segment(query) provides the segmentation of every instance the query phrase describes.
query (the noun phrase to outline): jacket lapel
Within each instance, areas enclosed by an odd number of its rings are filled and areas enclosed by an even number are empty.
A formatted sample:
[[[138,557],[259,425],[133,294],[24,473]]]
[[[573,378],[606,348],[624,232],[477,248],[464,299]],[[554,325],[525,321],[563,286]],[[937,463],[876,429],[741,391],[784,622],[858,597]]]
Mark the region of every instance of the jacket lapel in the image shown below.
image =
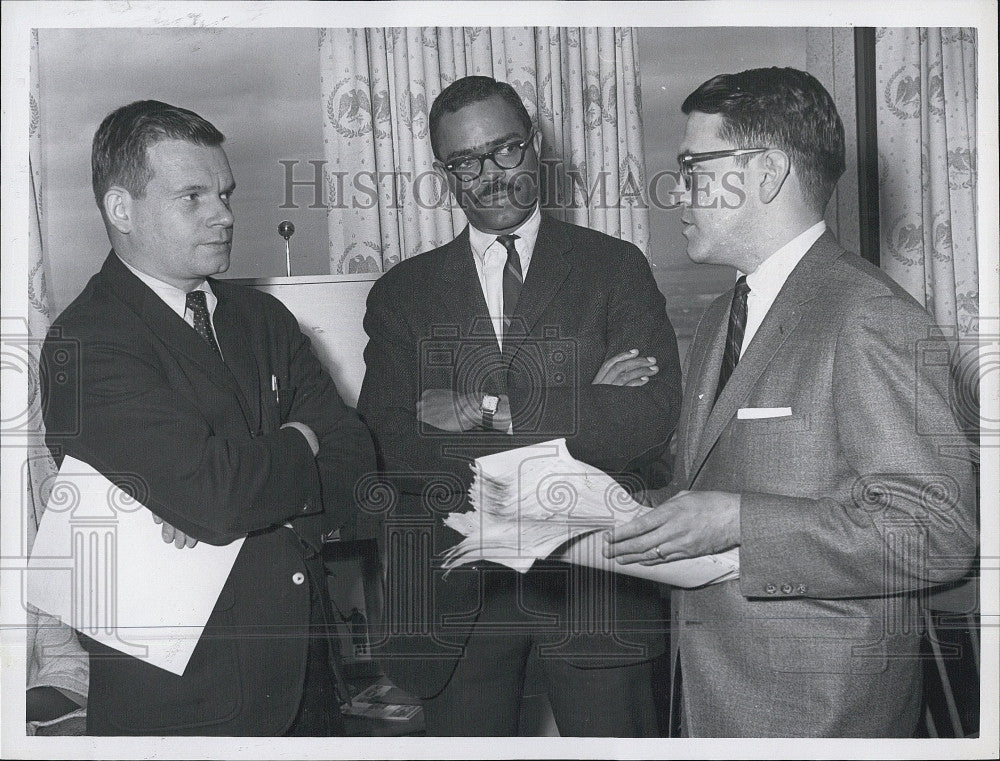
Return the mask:
[[[540,225],[529,267],[514,313],[508,336],[504,343],[504,361],[509,365],[517,351],[529,335],[571,271],[573,266],[567,255],[571,249],[569,243],[557,235],[557,224],[543,215]]]
[[[260,431],[262,426],[261,391],[261,378],[256,358],[248,341],[247,320],[241,314],[239,304],[231,287],[210,279],[209,282],[218,300],[213,317],[213,323],[229,375],[236,381],[239,389],[237,397],[253,431]]]
[[[825,271],[842,252],[831,234],[827,231],[810,249],[790,274],[749,345],[746,349],[715,404],[711,407],[711,399],[715,394],[721,362],[722,348],[728,323],[728,307],[732,297],[732,291],[728,292],[720,324],[721,342],[718,333],[712,337],[711,355],[706,364],[698,392],[705,394],[701,402],[709,405],[708,415],[703,414],[704,426],[697,438],[696,453],[687,470],[690,488],[715,444],[738,410],[756,386],[761,376],[785,341],[798,324],[804,312],[804,304],[817,296],[825,281]]]
[[[174,350],[176,354],[198,366],[216,383],[232,390],[236,396],[249,427],[256,418],[251,412],[242,389],[218,353],[201,338],[188,324],[164,303],[162,299],[133,274],[112,251],[106,260],[102,271],[114,295],[133,311],[154,335]],[[220,343],[228,361],[227,342],[222,341],[220,335]],[[213,316],[213,323],[219,333],[217,317]],[[251,430],[258,430],[255,424]]]
[[[469,241],[469,229],[467,225],[464,230],[444,248],[444,264],[439,273],[441,284],[440,300],[444,313],[449,316],[454,325],[458,325],[463,336],[466,329],[471,330],[473,335],[487,337],[495,337],[493,330],[488,308],[479,279]]]
[[[688,370],[688,384],[692,390],[687,399],[689,406],[685,415],[685,429],[683,454],[685,473],[692,473],[699,442],[712,408],[720,370],[728,322],[728,314],[732,296],[731,292],[716,300],[708,309],[703,319],[705,340],[691,344],[692,355]]]

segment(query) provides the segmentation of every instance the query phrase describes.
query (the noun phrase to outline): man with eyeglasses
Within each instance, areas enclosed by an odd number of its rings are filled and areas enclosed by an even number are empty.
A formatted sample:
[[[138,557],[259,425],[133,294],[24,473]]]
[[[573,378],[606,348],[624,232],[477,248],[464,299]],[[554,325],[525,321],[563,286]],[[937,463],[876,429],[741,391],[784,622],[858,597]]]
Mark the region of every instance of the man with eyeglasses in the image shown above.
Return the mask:
[[[844,130],[831,97],[817,80],[801,70],[770,68],[713,77],[691,94],[681,108],[688,116],[679,163],[690,184],[682,215],[691,260],[732,266],[741,273],[735,287],[711,304],[696,330],[689,356],[673,483],[654,509],[613,532],[605,553],[621,562],[652,565],[739,548],[740,578],[671,594],[676,640],[674,709],[681,734],[698,737],[913,736],[921,703],[919,593],[962,577],[976,553],[976,497],[964,445],[949,408],[949,352],[925,310],[882,271],[840,247],[823,222],[824,209],[844,168]],[[742,205],[719,204],[726,175],[742,177]]]
[[[651,660],[664,652],[663,613],[657,588],[645,581],[556,563],[538,564],[525,575],[491,563],[453,570],[444,579],[433,558],[463,538],[442,524],[441,516],[462,507],[471,480],[470,459],[564,436],[573,456],[617,475],[635,488],[634,472],[663,454],[679,412],[680,376],[675,336],[648,264],[637,247],[598,232],[551,219],[539,209],[539,155],[542,139],[511,85],[476,75],[455,81],[434,100],[429,121],[436,166],[470,222],[449,244],[399,263],[375,283],[364,324],[370,337],[359,410],[374,432],[386,476],[396,490],[385,521],[389,596],[382,649],[390,677],[423,700],[428,735],[516,735],[529,654],[536,652],[560,734],[580,736],[647,736],[656,734]]]

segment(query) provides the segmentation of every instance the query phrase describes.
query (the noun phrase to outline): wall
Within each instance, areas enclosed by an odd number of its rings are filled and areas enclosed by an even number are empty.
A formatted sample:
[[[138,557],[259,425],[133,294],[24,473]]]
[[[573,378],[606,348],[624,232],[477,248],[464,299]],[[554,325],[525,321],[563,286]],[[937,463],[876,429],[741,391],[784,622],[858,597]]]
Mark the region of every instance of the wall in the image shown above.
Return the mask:
[[[686,119],[680,105],[687,95],[713,75],[766,66],[789,66],[806,70],[807,28],[691,28],[643,27],[639,34],[640,74],[647,179],[660,170],[677,170],[676,158]],[[652,207],[650,211],[650,239],[649,254],[657,282],[667,301],[668,312],[677,334],[683,358],[700,315],[715,296],[731,287],[736,275],[730,267],[692,263],[686,256],[686,242],[681,234],[680,211]],[[670,190],[667,182],[662,190]]]
[[[41,29],[39,35],[39,84],[43,154],[44,232],[56,311],[60,311],[77,295],[91,275],[98,270],[110,247],[91,191],[90,174],[90,143],[101,120],[116,107],[140,99],[157,99],[194,110],[215,124],[227,136],[225,147],[238,185],[233,202],[236,221],[231,277],[284,275],[284,242],[275,229],[280,221],[290,219],[297,227],[291,242],[294,274],[329,273],[325,211],[306,208],[308,192],[296,191],[301,209],[279,209],[284,200],[284,170],[279,159],[323,159],[317,30],[313,29]],[[299,164],[297,178],[311,177],[309,164]]]

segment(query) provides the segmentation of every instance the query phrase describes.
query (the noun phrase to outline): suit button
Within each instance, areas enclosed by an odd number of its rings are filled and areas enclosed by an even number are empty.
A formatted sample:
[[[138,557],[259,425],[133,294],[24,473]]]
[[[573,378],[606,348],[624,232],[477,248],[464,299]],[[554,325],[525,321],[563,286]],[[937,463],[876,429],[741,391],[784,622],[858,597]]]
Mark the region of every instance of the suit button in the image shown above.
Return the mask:
[[[781,587],[781,592],[784,594],[791,594],[792,590],[792,586],[789,584],[783,584]]]
[[[774,594],[777,590],[776,586],[772,584],[769,584],[765,586],[765,592],[768,594]]]
[[[802,584],[797,585],[795,590],[796,594],[803,595],[806,593],[807,589],[806,585]]]
[[[305,575],[301,572],[295,572],[292,576],[292,582],[296,585],[302,585],[305,580]]]

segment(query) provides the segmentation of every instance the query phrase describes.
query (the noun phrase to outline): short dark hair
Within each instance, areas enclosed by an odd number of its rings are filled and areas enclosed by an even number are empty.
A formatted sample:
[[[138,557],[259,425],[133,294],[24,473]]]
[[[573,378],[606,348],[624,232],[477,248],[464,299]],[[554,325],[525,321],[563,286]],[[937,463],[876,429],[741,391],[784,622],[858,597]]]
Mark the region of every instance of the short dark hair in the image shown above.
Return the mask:
[[[453,113],[470,104],[487,100],[498,96],[512,107],[524,126],[526,136],[532,129],[532,121],[521,98],[510,84],[484,76],[467,76],[457,80],[440,92],[433,102],[429,115],[429,129],[432,147],[435,156],[440,159],[437,152],[437,130],[441,117],[446,113]]]
[[[696,111],[708,114],[719,114],[724,118],[719,137],[730,141],[738,148],[771,147],[781,149],[789,155],[801,180],[804,192],[822,212],[845,168],[844,128],[832,98],[815,77],[797,69],[771,67],[715,76],[701,85],[684,100],[681,110],[686,114]]]
[[[120,107],[108,115],[95,133],[92,146],[92,183],[96,200],[103,213],[103,197],[110,187],[118,184],[135,197],[142,197],[153,174],[148,162],[147,149],[158,142],[170,139],[184,140],[205,146],[219,146],[225,139],[223,134],[209,122],[192,111],[153,100],[142,100]]]

